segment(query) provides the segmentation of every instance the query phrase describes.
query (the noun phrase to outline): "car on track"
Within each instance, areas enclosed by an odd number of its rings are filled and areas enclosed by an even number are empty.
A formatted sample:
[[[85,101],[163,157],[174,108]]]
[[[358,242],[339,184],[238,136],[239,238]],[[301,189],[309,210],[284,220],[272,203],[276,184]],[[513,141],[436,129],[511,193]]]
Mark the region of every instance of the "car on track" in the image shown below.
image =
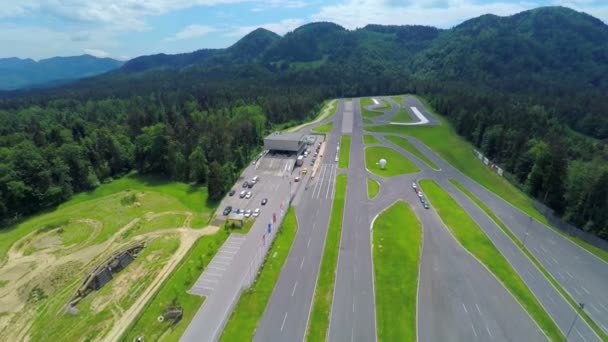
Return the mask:
[[[229,215],[232,210],[232,207],[231,206],[227,206],[223,211],[223,215],[225,216]]]
[[[249,209],[245,211],[244,216],[244,217],[248,218],[251,217],[252,213],[253,212]]]
[[[415,189],[417,189],[417,185],[414,181],[412,184],[412,188]]]
[[[420,201],[422,204],[426,203],[426,199],[423,197],[419,197]]]
[[[423,195],[422,191],[418,191],[417,195],[418,193],[418,197],[423,197]]]
[[[248,191],[245,196],[246,199],[250,199],[252,196],[252,192],[250,191]]]
[[[229,196],[233,196],[235,194],[235,190],[233,189],[229,192]]]
[[[424,202],[423,205],[423,206],[425,209],[429,209],[430,206],[429,206],[428,202]]]
[[[263,200],[262,198],[261,205],[266,205],[268,201],[267,197],[266,199],[265,197]]]
[[[260,214],[260,210],[261,209],[257,208],[253,211],[253,217],[258,217]]]

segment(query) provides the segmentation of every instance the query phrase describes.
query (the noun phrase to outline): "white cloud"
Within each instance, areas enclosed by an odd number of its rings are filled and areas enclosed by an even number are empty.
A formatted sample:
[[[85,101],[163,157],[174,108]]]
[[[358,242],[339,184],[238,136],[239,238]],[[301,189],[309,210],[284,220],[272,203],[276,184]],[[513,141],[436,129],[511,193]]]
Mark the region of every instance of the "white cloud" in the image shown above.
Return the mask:
[[[278,22],[272,23],[268,23],[257,25],[250,25],[237,27],[227,32],[225,36],[234,37],[240,37],[244,36],[254,30],[261,27],[271,31],[280,35],[282,35],[306,23],[306,21],[302,19],[285,19]]]
[[[174,36],[169,38],[164,39],[164,41],[169,41],[185,40],[203,36],[209,33],[216,32],[217,30],[216,28],[206,25],[202,25],[194,24],[188,26]]]
[[[409,24],[429,25],[444,28],[448,28],[468,19],[484,14],[490,13],[498,15],[511,15],[530,8],[537,7],[538,4],[527,2],[499,2],[482,4],[466,0],[447,0],[443,1],[431,0],[413,0],[403,4],[381,0],[349,0],[344,3],[322,7],[318,13],[312,16],[314,21],[331,21],[351,29],[364,26],[370,23],[402,25]]]
[[[96,57],[103,58],[110,57],[111,55],[111,54],[103,50],[99,49],[84,49],[84,51],[85,53]]]

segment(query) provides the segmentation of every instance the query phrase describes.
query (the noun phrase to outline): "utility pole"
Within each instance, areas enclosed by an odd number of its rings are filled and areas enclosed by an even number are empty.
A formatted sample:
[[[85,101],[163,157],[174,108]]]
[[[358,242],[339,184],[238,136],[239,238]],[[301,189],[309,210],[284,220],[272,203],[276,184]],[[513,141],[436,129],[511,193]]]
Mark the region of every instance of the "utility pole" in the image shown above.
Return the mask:
[[[566,336],[566,342],[568,339],[572,329],[574,326],[579,315],[578,312],[575,311],[575,316],[569,329]],[[581,310],[584,310],[585,303],[579,303],[579,306]]]

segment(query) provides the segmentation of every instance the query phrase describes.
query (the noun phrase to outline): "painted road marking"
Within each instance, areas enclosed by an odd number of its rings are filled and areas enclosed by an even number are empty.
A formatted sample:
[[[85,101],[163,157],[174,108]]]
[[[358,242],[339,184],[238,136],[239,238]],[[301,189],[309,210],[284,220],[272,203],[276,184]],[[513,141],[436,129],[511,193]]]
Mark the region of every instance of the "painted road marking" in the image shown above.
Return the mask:
[[[574,278],[567,270],[566,273],[570,278],[574,279]]]
[[[475,328],[474,327],[473,323],[471,323],[471,326],[475,336],[477,337],[478,336]]]
[[[352,307],[352,311],[354,314],[355,310],[355,304],[353,299]]]
[[[547,251],[542,244],[540,246],[541,250],[545,253],[547,253]]]
[[[554,304],[558,304],[557,303],[553,297],[551,296],[547,296],[551,302],[552,301]]]
[[[608,311],[608,309],[604,304],[600,303],[597,303],[606,311]]]
[[[467,312],[468,314],[468,309],[467,311],[466,307],[464,303],[462,303],[462,306],[466,314]]]
[[[580,287],[584,290],[582,291],[584,291],[588,294],[590,294],[590,292],[583,286]]]
[[[550,258],[554,261],[554,263],[557,265],[559,265],[559,262],[553,257]]]
[[[291,296],[293,297],[296,289],[297,287],[298,282],[296,281],[294,284],[294,285]]]
[[[311,240],[311,239],[310,237],[307,243],[307,247],[309,247]]]
[[[493,336],[490,329],[489,328],[488,324],[487,323],[486,321],[486,329],[490,337],[493,338]]]
[[[222,275],[222,274],[210,272],[207,272],[207,275],[217,277],[221,277]]]
[[[304,263],[305,257],[303,257],[300,265],[300,269],[302,269]]]
[[[604,326],[601,322],[600,324],[604,331],[608,332],[608,328],[605,327],[607,326]]]
[[[579,295],[580,297],[581,293],[575,286],[573,289],[577,294],[578,295]]]
[[[225,271],[226,269],[226,268],[210,265],[209,265],[209,268],[218,269],[216,270]]]
[[[217,279],[213,279],[205,278],[200,281],[203,282],[217,283],[218,281]]]
[[[592,308],[598,313],[601,314],[601,311],[594,305],[592,304],[594,303],[589,303]]]
[[[574,328],[577,333],[581,339],[585,342],[586,342],[586,340],[577,328],[576,327]]]
[[[287,317],[287,311],[284,316],[284,317],[281,327],[280,331],[282,331],[284,327],[285,322]]]
[[[476,307],[478,312],[479,312],[480,315],[483,315],[480,310],[479,306],[476,304],[475,303],[475,307]]]

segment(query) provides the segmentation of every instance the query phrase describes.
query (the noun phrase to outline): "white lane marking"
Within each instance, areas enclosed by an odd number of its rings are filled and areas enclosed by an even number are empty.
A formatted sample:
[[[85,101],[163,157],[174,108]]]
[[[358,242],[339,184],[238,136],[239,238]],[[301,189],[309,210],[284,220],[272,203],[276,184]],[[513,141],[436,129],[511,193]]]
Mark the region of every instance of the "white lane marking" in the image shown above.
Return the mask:
[[[310,245],[311,239],[310,237],[307,243],[307,247]]]
[[[281,327],[280,331],[282,331],[284,327],[285,322],[287,317],[287,311],[284,316],[284,317]]]
[[[556,271],[556,273],[560,278],[565,279],[565,277],[558,271]]]
[[[476,307],[479,314],[482,315],[483,315],[480,310],[479,306],[476,304],[475,303],[475,307]]]
[[[552,301],[554,304],[558,304],[557,303],[553,297],[551,296],[547,296],[551,302]]]
[[[234,251],[228,251],[223,249],[219,252],[222,253],[231,254],[235,254],[238,252]]]
[[[475,336],[477,337],[478,336],[475,328],[474,327],[473,323],[471,323],[471,326]]]
[[[467,312],[468,314],[468,309],[467,311],[466,307],[464,303],[462,303],[462,306],[466,314]]]
[[[601,314],[601,311],[594,305],[592,304],[594,303],[589,303],[592,308],[599,314]]]
[[[487,321],[486,323],[486,329],[490,337],[493,338],[493,336],[490,329],[489,328],[488,324],[487,326]]]
[[[352,312],[355,312],[355,304],[353,300],[352,307]]]
[[[547,253],[547,251],[542,244],[540,246],[541,250],[545,253]]]
[[[294,283],[294,287],[293,287],[291,296],[293,297],[296,289],[297,287],[298,282],[297,281]]]
[[[580,295],[578,296],[582,295],[580,291],[575,287],[573,287],[573,290],[578,294],[576,295]]]
[[[222,261],[216,260],[215,260],[211,263],[214,264],[226,265],[231,265],[229,264],[231,263]]]
[[[608,329],[604,324],[600,323],[600,324],[604,331],[608,332]]]
[[[581,339],[585,342],[586,342],[586,340],[577,328],[576,327],[574,328],[577,333]]]
[[[559,265],[558,261],[553,257],[550,258],[554,261],[554,263],[557,265]]]
[[[213,279],[205,278],[206,279],[202,279],[200,282],[200,283],[207,282],[213,283],[217,283],[218,281],[217,279]]]
[[[604,310],[608,312],[608,308],[603,304],[602,303],[598,303]]]
[[[590,293],[585,287],[581,285],[582,290],[588,294],[590,294]]]
[[[574,278],[568,271],[564,272],[571,278],[574,279]]]
[[[210,265],[207,267],[215,269],[222,271],[225,271],[226,269],[226,268],[215,266]]]
[[[232,260],[233,257],[231,255],[230,257],[221,255],[216,255],[216,258],[221,258],[225,259]]]
[[[333,177],[334,177],[335,177],[335,173],[336,169],[333,165],[332,168],[330,171],[330,177],[328,181],[326,195],[325,197],[326,199],[329,198],[329,194],[331,187]],[[334,176],[331,175],[333,171]]]
[[[239,246],[224,246],[223,249],[235,249],[237,250],[241,247]]]
[[[300,265],[300,269],[302,269],[304,263],[305,257],[303,257]]]
[[[316,222],[317,221],[313,222],[313,227],[312,232],[313,230],[313,233],[316,228]]]

